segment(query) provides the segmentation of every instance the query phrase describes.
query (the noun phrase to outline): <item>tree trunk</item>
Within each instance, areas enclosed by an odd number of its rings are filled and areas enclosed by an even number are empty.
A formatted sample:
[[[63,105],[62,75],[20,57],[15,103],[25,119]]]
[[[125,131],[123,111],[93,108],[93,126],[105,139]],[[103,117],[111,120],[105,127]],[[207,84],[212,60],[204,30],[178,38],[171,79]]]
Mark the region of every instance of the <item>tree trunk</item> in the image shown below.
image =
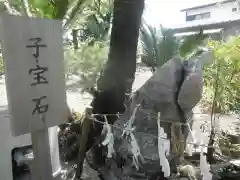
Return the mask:
[[[144,0],[114,0],[114,9],[112,29],[110,43],[110,50],[107,63],[102,75],[98,82],[98,90],[95,94],[92,102],[93,112],[95,114],[117,114],[118,112],[122,113],[125,109],[124,106],[125,94],[131,92],[133,82],[135,77],[136,65],[136,56],[139,32],[140,25],[141,21],[141,17],[143,12],[144,6]],[[98,123],[94,123],[89,134],[88,139],[87,145],[88,149],[92,147],[94,142],[96,142],[95,136],[96,137],[100,136],[102,125]],[[105,158],[102,154],[102,149],[97,146],[94,146],[93,151],[94,159],[96,164],[101,164],[105,162]],[[108,122],[113,123],[117,118],[117,116],[108,116]],[[77,179],[81,174],[81,166],[82,166],[78,160],[78,166],[80,169],[77,170]],[[98,116],[97,119],[103,122],[104,120],[103,116]],[[82,157],[86,157],[83,154]]]
[[[73,29],[72,31],[73,43],[74,50],[77,50],[79,48],[78,45],[78,40],[77,36],[78,30],[77,29]]]
[[[144,0],[114,0],[114,12],[111,36],[110,47],[110,51],[107,64],[103,74],[98,83],[98,89],[101,90],[111,89],[115,88],[123,90],[131,89],[132,84],[134,79],[136,68],[136,56],[138,39],[142,13],[144,6]]]

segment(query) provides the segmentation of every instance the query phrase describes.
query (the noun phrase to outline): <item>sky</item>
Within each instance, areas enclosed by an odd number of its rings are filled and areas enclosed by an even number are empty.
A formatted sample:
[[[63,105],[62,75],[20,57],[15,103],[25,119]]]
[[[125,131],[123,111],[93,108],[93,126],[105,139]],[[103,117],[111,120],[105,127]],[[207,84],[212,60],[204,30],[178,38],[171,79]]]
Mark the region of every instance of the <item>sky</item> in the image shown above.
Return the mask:
[[[180,24],[184,23],[185,14],[182,12],[180,12],[180,10],[185,8],[192,7],[204,4],[208,4],[214,2],[221,1],[219,0],[145,0],[145,6],[146,6],[144,14],[144,19],[149,23],[153,25],[157,25],[161,24],[165,27],[172,27],[178,24]]]

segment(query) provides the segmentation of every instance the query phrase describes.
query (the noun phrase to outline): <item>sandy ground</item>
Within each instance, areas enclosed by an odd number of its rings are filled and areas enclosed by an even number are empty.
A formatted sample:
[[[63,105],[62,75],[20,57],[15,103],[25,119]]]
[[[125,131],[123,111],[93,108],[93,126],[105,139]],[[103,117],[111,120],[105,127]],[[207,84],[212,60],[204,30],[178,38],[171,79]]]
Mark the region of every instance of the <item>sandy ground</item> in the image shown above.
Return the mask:
[[[88,94],[86,93],[82,94],[80,93],[81,87],[77,85],[75,85],[73,90],[68,89],[67,94],[67,101],[70,108],[80,112],[83,112],[85,108],[91,101],[92,97]],[[134,91],[141,87],[152,75],[152,73],[146,69],[138,69],[136,73],[136,77],[132,87],[133,91]]]

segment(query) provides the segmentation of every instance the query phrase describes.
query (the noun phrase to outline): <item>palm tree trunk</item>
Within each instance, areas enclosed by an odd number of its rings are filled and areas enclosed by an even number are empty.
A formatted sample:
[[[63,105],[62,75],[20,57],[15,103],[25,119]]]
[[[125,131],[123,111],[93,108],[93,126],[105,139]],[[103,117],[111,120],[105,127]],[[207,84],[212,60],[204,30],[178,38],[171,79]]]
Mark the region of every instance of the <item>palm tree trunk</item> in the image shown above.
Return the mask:
[[[132,84],[135,78],[136,66],[136,58],[138,40],[139,34],[139,30],[141,22],[141,17],[143,12],[144,6],[144,0],[114,0],[114,10],[113,23],[111,35],[110,48],[110,52],[108,57],[108,61],[101,77],[98,82],[98,89],[100,92],[99,96],[94,98],[93,107],[93,113],[104,113],[115,114],[119,112],[121,113],[125,110],[124,107],[124,101],[127,94],[131,93],[132,88]],[[94,160],[98,163],[104,162],[101,155],[101,151],[97,146],[94,150],[96,159]],[[117,115],[113,117],[108,117],[108,122],[113,123],[117,119]],[[99,135],[102,128],[97,128],[100,132],[94,132]],[[100,116],[97,120],[104,121]]]
[[[102,77],[100,79],[98,85],[98,89],[102,90],[115,88],[120,89],[124,88],[124,90],[131,89],[131,86],[134,79],[136,68],[136,55],[140,24],[141,22],[141,18],[144,6],[144,0],[114,0],[114,13],[112,30],[111,35],[110,47],[110,51],[107,64]]]
[[[144,7],[144,0],[114,0],[114,11],[113,18],[110,45],[110,50],[107,63],[105,68],[98,82],[98,92],[96,92],[92,104],[94,114],[113,114],[120,113],[124,111],[124,102],[126,93],[131,92],[132,84],[134,80],[135,76],[136,66],[136,56],[139,32],[140,24],[143,11]],[[102,124],[96,123],[91,128],[88,135],[88,139],[86,147],[92,147],[95,137],[100,136],[102,128]],[[96,164],[104,163],[105,158],[102,154],[102,149],[97,146],[94,146],[93,153]],[[78,167],[77,171],[76,178],[80,178],[82,170],[83,159],[78,159]],[[117,118],[117,116],[108,116],[108,123],[113,123]],[[95,117],[100,121],[104,121],[104,117],[98,116],[100,117]],[[85,157],[85,155],[81,155],[81,157]]]

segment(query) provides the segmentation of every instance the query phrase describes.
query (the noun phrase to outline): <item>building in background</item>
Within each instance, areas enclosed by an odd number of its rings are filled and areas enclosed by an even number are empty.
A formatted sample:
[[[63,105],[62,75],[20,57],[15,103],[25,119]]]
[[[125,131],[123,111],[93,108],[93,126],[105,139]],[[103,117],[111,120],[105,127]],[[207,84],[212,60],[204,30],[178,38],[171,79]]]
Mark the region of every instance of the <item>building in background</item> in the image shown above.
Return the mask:
[[[240,4],[239,0],[225,0],[225,1],[207,4],[193,7],[181,10],[182,13],[185,13],[185,23],[172,28],[175,33],[175,36],[182,37],[198,33],[201,27],[203,29],[205,34],[209,34],[212,38],[217,40],[221,39],[225,39],[230,36],[235,35],[240,35]]]

